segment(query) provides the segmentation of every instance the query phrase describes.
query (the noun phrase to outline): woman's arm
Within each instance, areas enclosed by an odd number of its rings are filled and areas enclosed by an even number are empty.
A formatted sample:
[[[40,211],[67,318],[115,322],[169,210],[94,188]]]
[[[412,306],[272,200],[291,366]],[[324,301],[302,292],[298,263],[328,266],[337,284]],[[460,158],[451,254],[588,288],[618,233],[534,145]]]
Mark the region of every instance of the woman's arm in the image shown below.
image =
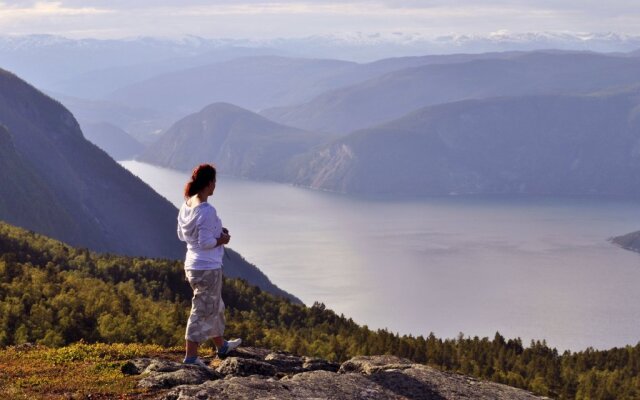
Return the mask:
[[[228,243],[228,239],[223,238],[222,226],[215,210],[213,207],[203,207],[201,212],[203,213],[198,217],[198,244],[201,249],[211,249],[223,244]]]

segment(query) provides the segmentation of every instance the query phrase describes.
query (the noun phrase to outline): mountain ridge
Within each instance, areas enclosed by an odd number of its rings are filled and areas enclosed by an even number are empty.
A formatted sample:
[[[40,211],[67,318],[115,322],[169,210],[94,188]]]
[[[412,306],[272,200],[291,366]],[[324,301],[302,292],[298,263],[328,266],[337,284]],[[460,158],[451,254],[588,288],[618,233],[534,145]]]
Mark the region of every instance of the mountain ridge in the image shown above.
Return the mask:
[[[326,92],[305,103],[292,106],[267,109],[260,113],[276,122],[309,130],[344,134],[395,119],[422,107],[473,98],[562,93],[587,93],[607,87],[640,83],[640,59],[636,58],[589,53],[569,53],[531,52],[504,59],[477,59],[459,63],[426,65],[398,70],[349,86]]]
[[[250,111],[232,104],[219,102],[208,105],[201,110],[178,121],[164,133],[155,143],[148,147],[137,160],[180,170],[190,170],[199,163],[214,162],[221,173],[242,177],[252,177],[258,179],[278,178],[283,172],[290,157],[321,143],[327,139],[327,135],[317,134],[277,123]]]
[[[350,193],[407,195],[498,194],[604,195],[621,196],[640,196],[640,181],[632,171],[640,167],[640,139],[636,132],[639,121],[634,111],[640,102],[639,91],[635,89],[607,94],[575,96],[545,95],[493,98],[481,100],[467,100],[422,108],[394,121],[354,132],[316,150],[296,157],[290,170],[294,184],[319,189]]]
[[[143,182],[118,165],[108,155],[85,139],[74,116],[58,102],[45,95],[16,76],[5,71],[0,71],[0,123],[6,125],[12,136],[16,151],[23,159],[27,160],[52,193],[55,201],[50,205],[39,204],[44,210],[49,206],[58,205],[51,212],[72,215],[75,222],[64,226],[61,231],[52,232],[36,224],[25,227],[51,234],[69,243],[106,251],[130,254],[163,256],[178,259],[182,252],[180,242],[157,227],[164,227],[168,233],[174,231],[173,205],[161,198]]]

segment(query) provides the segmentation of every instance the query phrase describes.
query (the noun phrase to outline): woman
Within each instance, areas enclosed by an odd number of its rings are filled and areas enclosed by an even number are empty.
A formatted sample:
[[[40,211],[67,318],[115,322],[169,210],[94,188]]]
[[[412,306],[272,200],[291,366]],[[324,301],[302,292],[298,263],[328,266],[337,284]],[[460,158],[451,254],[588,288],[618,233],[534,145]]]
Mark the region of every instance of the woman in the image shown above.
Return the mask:
[[[214,193],[216,182],[216,168],[209,164],[202,164],[194,169],[190,180],[185,187],[184,193],[185,201],[182,205],[178,217],[177,233],[180,240],[187,242],[187,251],[185,261],[185,272],[187,279],[193,290],[192,306],[186,329],[186,354],[183,363],[206,366],[198,356],[198,344],[212,337],[219,357],[223,358],[232,350],[240,345],[241,339],[225,341],[223,335],[225,325],[224,312],[224,304],[221,297],[222,275],[222,261],[225,245],[229,243],[230,237],[227,229],[222,227],[222,223],[214,207],[207,202],[208,197]]]

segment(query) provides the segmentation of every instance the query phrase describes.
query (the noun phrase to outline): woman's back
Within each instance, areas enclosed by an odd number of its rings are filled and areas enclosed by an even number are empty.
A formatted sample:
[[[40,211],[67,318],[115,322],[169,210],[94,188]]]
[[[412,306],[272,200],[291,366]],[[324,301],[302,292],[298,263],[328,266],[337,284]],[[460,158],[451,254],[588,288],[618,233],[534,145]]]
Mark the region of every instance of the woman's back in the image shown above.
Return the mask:
[[[191,207],[185,202],[181,207],[178,217],[177,232],[179,239],[187,243],[187,251],[185,261],[185,269],[215,269],[221,267],[224,250],[223,246],[216,246],[217,240],[222,233],[222,223],[214,207],[207,202],[203,202]]]

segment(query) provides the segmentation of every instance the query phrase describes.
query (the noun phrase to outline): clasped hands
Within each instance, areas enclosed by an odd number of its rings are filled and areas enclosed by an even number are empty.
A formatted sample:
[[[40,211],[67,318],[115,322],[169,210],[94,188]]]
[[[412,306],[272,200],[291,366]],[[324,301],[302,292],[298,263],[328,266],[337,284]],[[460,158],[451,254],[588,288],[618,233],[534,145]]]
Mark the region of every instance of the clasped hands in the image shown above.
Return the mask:
[[[231,237],[228,229],[223,227],[222,229],[222,233],[218,240],[219,245],[225,245],[229,243]]]

